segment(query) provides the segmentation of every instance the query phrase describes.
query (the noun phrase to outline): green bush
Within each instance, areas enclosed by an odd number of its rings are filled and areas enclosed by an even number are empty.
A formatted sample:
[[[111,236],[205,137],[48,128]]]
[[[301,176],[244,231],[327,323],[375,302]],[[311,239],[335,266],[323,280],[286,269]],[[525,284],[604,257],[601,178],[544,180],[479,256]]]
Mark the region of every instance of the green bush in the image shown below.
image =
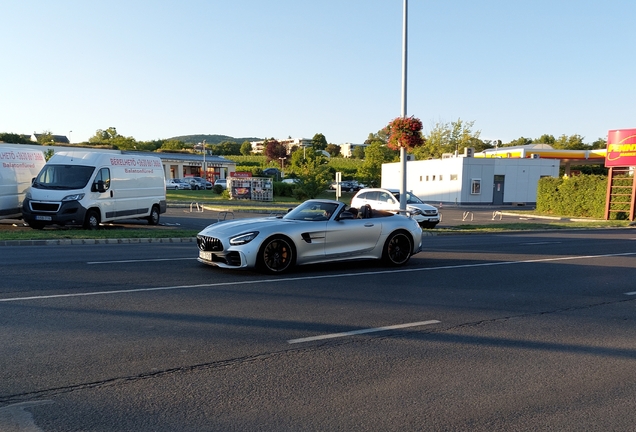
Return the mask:
[[[293,197],[293,191],[296,185],[292,183],[277,182],[273,182],[273,193],[275,197]]]
[[[598,218],[604,219],[607,182],[607,177],[599,175],[578,175],[570,178],[560,178],[544,177],[539,180],[537,195],[537,211],[544,213],[566,216]]]

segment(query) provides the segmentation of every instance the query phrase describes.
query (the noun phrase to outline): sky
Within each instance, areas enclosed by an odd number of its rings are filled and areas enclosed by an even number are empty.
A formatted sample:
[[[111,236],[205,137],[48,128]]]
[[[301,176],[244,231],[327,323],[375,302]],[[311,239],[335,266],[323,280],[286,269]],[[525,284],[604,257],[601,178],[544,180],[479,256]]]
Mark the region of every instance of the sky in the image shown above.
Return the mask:
[[[195,134],[217,134],[235,137],[284,138],[310,138],[321,132],[331,144],[360,143],[401,115],[403,0],[119,0],[99,1],[73,0],[0,0],[3,33],[0,53],[0,132],[27,134],[46,132],[70,136],[72,142],[86,141],[99,129],[116,128],[119,134],[143,141]],[[534,139],[542,135],[582,135],[586,144],[607,136],[608,129],[636,128],[635,31],[636,2],[632,0],[482,0],[408,1],[407,115],[422,119],[425,134],[437,123],[471,122],[482,139],[508,142],[523,136]]]

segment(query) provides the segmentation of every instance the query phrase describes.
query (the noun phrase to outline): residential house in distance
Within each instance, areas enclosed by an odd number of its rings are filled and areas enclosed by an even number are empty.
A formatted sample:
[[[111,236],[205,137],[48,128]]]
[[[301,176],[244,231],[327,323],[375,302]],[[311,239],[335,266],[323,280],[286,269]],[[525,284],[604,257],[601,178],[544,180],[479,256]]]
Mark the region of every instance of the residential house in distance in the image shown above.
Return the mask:
[[[61,135],[51,135],[52,139],[55,144],[70,144],[70,141],[67,136]],[[44,134],[38,134],[34,132],[30,137],[31,142],[38,142],[38,138],[42,136]]]

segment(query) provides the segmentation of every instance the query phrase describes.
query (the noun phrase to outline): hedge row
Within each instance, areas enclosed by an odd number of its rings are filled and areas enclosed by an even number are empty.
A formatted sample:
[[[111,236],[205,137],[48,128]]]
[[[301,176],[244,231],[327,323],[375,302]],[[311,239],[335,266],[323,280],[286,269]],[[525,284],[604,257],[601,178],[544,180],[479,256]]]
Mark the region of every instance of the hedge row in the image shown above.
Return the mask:
[[[598,175],[578,175],[573,177],[561,178],[544,177],[538,182],[537,203],[537,208],[539,212],[564,216],[584,217],[604,219],[605,209],[607,177]],[[621,218],[620,214],[614,213],[613,217]]]

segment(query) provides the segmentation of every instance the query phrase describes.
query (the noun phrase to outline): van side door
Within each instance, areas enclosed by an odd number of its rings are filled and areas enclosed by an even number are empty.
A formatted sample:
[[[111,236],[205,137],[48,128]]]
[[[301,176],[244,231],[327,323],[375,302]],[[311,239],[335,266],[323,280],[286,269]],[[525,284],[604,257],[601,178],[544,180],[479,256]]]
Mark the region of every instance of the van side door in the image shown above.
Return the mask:
[[[109,168],[101,168],[97,173],[91,187],[91,192],[97,204],[101,210],[101,215],[103,221],[114,217],[116,213],[116,208],[115,203],[114,192],[111,186],[111,177]]]

